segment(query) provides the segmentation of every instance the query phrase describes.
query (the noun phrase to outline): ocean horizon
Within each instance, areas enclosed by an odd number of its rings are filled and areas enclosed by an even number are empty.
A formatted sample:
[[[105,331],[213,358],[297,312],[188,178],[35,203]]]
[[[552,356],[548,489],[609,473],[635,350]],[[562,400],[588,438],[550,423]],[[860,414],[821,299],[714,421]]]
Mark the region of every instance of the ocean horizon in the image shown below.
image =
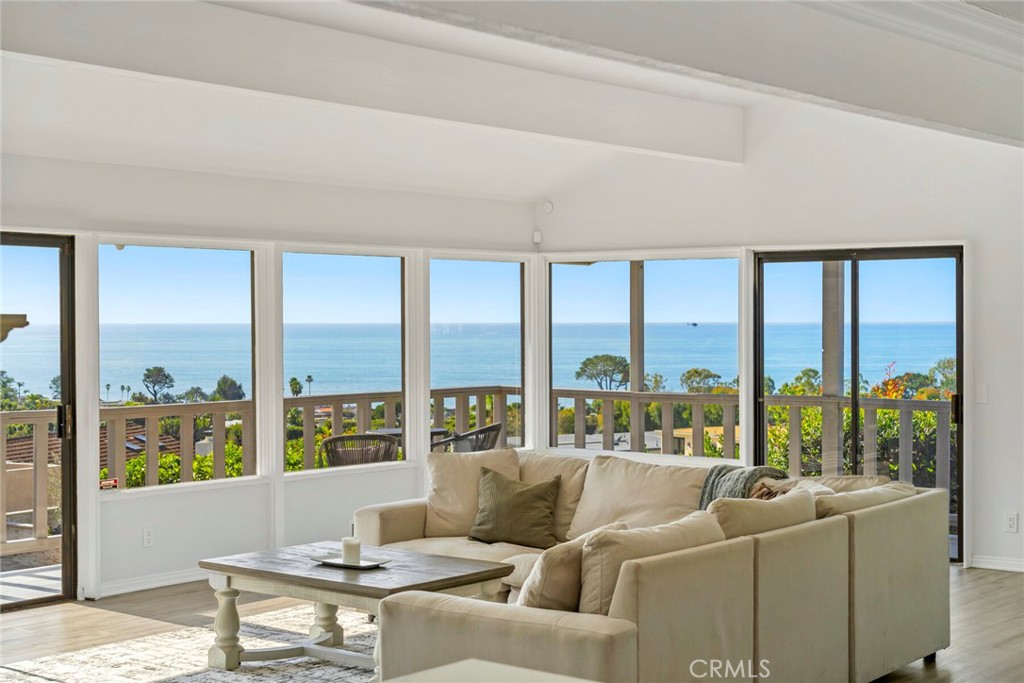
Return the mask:
[[[241,324],[115,324],[100,326],[100,383],[111,385],[110,400],[119,400],[121,384],[143,392],[141,378],[146,367],[163,366],[175,379],[173,394],[197,385],[209,393],[222,374],[239,380],[249,397],[252,393],[251,326]],[[295,377],[303,382],[303,396],[311,388],[303,381],[307,375],[313,375],[312,394],[393,391],[401,387],[401,341],[399,324],[365,324],[285,324],[284,329],[284,380]],[[431,325],[431,387],[520,384],[520,341],[518,324],[447,323]],[[665,377],[667,390],[679,391],[679,376],[689,368],[707,368],[729,382],[738,375],[737,326],[731,323],[650,323],[645,326],[645,371]],[[871,385],[881,380],[892,362],[894,375],[909,372],[927,373],[939,359],[955,356],[955,323],[862,323],[861,328],[861,373]],[[594,383],[574,378],[581,360],[595,354],[629,355],[628,323],[555,323],[552,328],[552,379],[557,388],[594,388]],[[24,385],[21,392],[49,395],[49,380],[59,372],[59,345],[57,325],[34,325],[13,331],[0,347],[0,368]],[[820,326],[812,323],[768,323],[765,332],[765,372],[780,386],[808,367],[820,370],[821,356]],[[849,376],[849,344],[845,357]]]

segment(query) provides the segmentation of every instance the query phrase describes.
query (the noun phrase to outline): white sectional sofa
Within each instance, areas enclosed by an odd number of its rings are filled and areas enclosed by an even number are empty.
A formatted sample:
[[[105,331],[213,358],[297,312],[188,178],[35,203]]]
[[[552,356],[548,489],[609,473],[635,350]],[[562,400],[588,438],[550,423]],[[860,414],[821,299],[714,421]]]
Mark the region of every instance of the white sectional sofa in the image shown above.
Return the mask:
[[[869,681],[924,656],[928,657],[949,644],[948,507],[946,491],[920,489],[911,497],[833,516],[648,557],[623,562],[607,615],[518,606],[513,585],[510,604],[421,592],[402,593],[382,601],[380,608],[379,656],[383,680],[467,658],[483,659],[599,681],[769,680],[783,682]],[[670,522],[696,510],[705,468],[647,465],[621,458],[584,459],[521,451],[517,455],[519,480],[532,484],[563,476],[555,511],[556,537],[560,542],[619,518],[636,528]],[[437,554],[522,563],[522,555],[539,555],[542,550],[505,543],[487,544],[467,539],[458,519],[438,519],[424,499],[366,507],[355,513],[356,532],[366,544],[399,547]],[[432,482],[431,498],[459,499],[470,515],[478,503],[472,481]]]

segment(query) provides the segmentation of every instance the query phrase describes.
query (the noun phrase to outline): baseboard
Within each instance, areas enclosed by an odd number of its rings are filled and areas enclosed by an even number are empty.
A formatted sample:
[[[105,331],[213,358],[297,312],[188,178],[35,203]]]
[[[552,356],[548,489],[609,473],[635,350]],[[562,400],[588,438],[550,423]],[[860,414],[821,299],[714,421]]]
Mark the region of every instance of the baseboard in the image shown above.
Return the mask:
[[[1016,558],[993,556],[985,556],[973,555],[970,567],[977,568],[1017,572],[1024,572],[1024,559]]]
[[[141,577],[101,583],[100,588],[100,595],[94,597],[104,597],[191,582],[204,579],[209,575],[198,567],[182,570]]]

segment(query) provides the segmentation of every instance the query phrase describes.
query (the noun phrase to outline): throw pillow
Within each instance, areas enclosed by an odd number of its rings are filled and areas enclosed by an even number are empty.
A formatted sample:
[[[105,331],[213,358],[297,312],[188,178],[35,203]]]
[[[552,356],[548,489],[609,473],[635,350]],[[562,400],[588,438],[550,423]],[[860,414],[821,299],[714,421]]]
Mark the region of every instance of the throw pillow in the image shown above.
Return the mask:
[[[629,560],[667,553],[725,540],[725,535],[712,515],[701,510],[674,522],[646,528],[632,528],[628,530],[599,530],[589,535],[583,546],[581,589],[579,611],[583,613],[608,614],[617,580],[623,563]]]
[[[796,488],[787,493],[770,500],[724,498],[713,501],[707,511],[715,517],[726,537],[730,539],[742,536],[747,536],[815,520],[815,499],[811,492],[805,489]]]
[[[530,547],[546,549],[557,543],[554,533],[554,510],[561,477],[557,475],[549,481],[530,485],[504,475],[483,466],[479,486],[479,508],[469,538],[489,543],[504,542]]]
[[[576,612],[579,608],[581,590],[583,546],[590,536],[604,530],[621,530],[629,528],[625,523],[615,522],[572,540],[543,551],[522,586],[517,602],[521,606]]]
[[[516,589],[521,588],[541,556],[541,554],[535,554],[531,553],[527,554],[516,555],[500,561],[504,563],[513,565],[514,569],[512,573],[502,579],[502,583]],[[515,602],[511,600],[508,602]]]
[[[910,497],[916,494],[916,490],[912,485],[898,481],[866,489],[819,497],[815,501],[816,512],[817,518],[829,517]]]
[[[708,468],[673,465],[654,465],[619,457],[596,456],[588,467],[582,496],[566,537],[572,539],[613,521],[624,521],[632,528],[651,526],[677,520],[697,510],[702,486],[708,472]]]
[[[560,542],[566,540],[568,531],[582,494],[589,461],[582,458],[539,454],[532,451],[519,451],[520,469],[520,480],[527,483],[538,483],[552,478],[556,475],[561,475],[561,481],[555,507],[555,536]]]
[[[464,453],[430,452],[425,456],[429,481],[425,527],[425,537],[467,536],[473,525],[478,509],[479,484],[482,465],[513,479],[518,479],[519,465],[517,453],[513,448],[480,452]]]

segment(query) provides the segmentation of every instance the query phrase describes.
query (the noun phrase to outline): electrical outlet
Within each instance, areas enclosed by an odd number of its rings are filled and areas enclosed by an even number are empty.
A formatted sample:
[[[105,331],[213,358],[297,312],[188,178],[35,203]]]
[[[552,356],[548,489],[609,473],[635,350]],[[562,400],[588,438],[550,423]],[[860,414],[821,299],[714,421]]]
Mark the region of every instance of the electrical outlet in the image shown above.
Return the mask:
[[[1003,518],[1003,531],[1007,533],[1019,533],[1019,513],[1011,511],[1005,511]]]
[[[154,534],[152,528],[147,527],[143,529],[143,547],[152,547],[154,544]]]

